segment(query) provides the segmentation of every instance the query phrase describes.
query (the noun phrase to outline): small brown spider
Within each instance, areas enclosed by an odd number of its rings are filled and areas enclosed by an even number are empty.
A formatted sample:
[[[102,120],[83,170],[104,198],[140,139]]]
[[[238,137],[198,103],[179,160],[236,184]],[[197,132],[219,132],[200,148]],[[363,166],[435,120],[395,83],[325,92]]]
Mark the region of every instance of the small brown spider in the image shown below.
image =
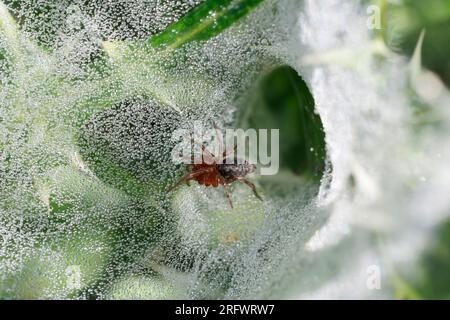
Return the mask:
[[[223,150],[221,158],[217,161],[215,156],[202,144],[200,144],[202,152],[202,163],[198,164],[187,164],[188,173],[183,176],[177,183],[167,191],[171,191],[183,182],[185,182],[188,186],[190,180],[195,180],[201,185],[216,187],[220,185],[224,185],[224,190],[232,209],[233,207],[228,187],[233,182],[238,181],[243,183],[250,187],[257,198],[262,201],[262,199],[257,192],[254,184],[246,179],[245,178],[246,175],[255,171],[256,165],[241,160],[235,157],[233,163],[226,163],[227,156],[230,155],[228,151],[224,149],[222,140],[220,137],[219,130],[213,121],[214,127],[216,131],[216,135],[220,145],[220,150]],[[233,150],[236,151],[237,147],[235,143]],[[192,140],[191,143],[199,143]]]

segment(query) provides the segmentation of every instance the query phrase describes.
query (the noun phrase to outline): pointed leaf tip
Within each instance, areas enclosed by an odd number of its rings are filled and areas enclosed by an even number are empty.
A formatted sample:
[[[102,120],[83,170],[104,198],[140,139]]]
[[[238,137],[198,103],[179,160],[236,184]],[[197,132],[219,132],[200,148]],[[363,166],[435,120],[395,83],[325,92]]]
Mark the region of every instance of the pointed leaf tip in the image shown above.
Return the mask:
[[[420,34],[419,39],[417,43],[412,57],[410,63],[410,80],[413,84],[414,83],[422,71],[422,50],[424,38],[426,33],[425,29],[423,29]]]

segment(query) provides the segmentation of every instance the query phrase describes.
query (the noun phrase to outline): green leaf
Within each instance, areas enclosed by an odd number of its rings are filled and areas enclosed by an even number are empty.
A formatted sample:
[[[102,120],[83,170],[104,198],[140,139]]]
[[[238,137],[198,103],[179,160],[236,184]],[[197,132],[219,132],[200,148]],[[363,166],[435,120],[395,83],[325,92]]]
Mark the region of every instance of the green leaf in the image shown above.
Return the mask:
[[[18,273],[7,278],[0,286],[0,298],[19,299],[64,299],[76,297],[77,291],[85,287],[89,287],[101,274],[108,261],[108,256],[111,250],[110,239],[107,233],[93,232],[85,232],[75,236],[69,235],[64,239],[47,243],[36,249],[30,257],[24,261],[23,267]],[[12,293],[10,287],[14,288]]]
[[[174,299],[181,295],[172,285],[170,282],[160,277],[152,277],[133,276],[121,280],[112,287],[111,291],[107,297],[107,299],[118,300],[153,300]]]
[[[230,26],[238,20],[247,14],[260,4],[264,0],[240,0],[236,1],[228,0],[208,0],[187,14],[180,20],[173,24],[157,35],[150,38],[147,42],[153,47],[161,47],[178,48],[191,41],[197,41],[206,40],[215,36]]]
[[[285,65],[274,70],[262,78],[254,89],[250,91],[249,100],[246,100],[239,116],[239,127],[280,129],[280,169],[285,169],[295,174],[320,180],[325,166],[325,136],[319,115],[314,112],[314,100],[306,84],[296,71]]]
[[[421,276],[413,282],[421,296],[426,299],[450,299],[450,274],[448,271],[450,267],[450,222],[448,219],[443,225],[439,226],[434,237],[432,245],[425,253],[420,262]]]
[[[182,18],[169,26],[161,32],[152,36],[145,41],[139,40],[130,42],[126,41],[102,41],[103,50],[113,59],[125,61],[132,61],[136,60],[136,53],[139,52],[148,58],[146,51],[149,50],[153,55],[155,49],[162,51],[169,49],[177,49],[188,43],[195,41],[204,41],[214,37],[235,23],[255,9],[263,0],[207,0],[189,12]]]
[[[174,145],[170,138],[173,131],[181,120],[179,114],[172,109],[159,103],[153,99],[141,99],[133,98],[113,105],[109,110],[97,114],[80,129],[78,137],[78,144],[80,148],[80,154],[89,167],[103,182],[124,191],[129,194],[148,197],[158,189],[165,190],[167,177],[176,169],[176,165],[171,162],[171,151]],[[160,142],[164,140],[165,150],[158,149]],[[141,154],[142,158],[136,158],[132,154]],[[167,165],[162,166],[160,161],[164,161]],[[129,143],[117,143],[117,141],[126,141]]]
[[[7,8],[4,4],[4,3],[0,1],[0,35],[6,39],[8,41],[14,44],[18,41],[18,33],[17,26],[16,22],[9,12]]]
[[[410,65],[410,81],[414,83],[415,82],[422,71],[422,51],[423,43],[425,35],[425,30],[422,30],[411,60]]]
[[[420,33],[425,29],[427,33],[426,37],[423,42],[423,66],[431,70],[439,75],[448,86],[450,82],[450,68],[448,62],[448,53],[450,49],[450,34],[448,31],[450,27],[450,2],[446,0],[420,1],[410,0],[406,0],[399,3],[389,3],[387,10],[390,17],[387,24],[388,34],[388,42],[394,50],[399,51],[410,56],[413,55]]]

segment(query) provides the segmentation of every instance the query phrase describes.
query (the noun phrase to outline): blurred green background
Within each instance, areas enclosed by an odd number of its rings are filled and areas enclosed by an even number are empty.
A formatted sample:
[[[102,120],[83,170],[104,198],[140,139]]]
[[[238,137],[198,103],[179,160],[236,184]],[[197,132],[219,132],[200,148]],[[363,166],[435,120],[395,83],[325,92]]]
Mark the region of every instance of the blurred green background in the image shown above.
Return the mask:
[[[423,46],[423,62],[424,66],[438,74],[448,87],[450,84],[450,1],[446,0],[429,0],[425,1],[413,0],[402,0],[399,5],[393,4],[387,5],[387,25],[388,43],[393,50],[409,56],[412,55],[421,31],[425,28],[426,34]]]
[[[396,4],[387,4],[386,15],[386,40],[391,49],[406,56],[412,56],[422,29],[426,32],[422,50],[422,60],[423,66],[437,74],[448,87],[450,87],[450,0],[429,0],[425,1],[413,0],[403,0]],[[410,284],[407,289],[402,288],[397,291],[397,298],[442,299],[450,299],[450,221],[437,228],[432,240],[433,246],[424,254],[419,267],[419,276],[414,279],[406,279]]]

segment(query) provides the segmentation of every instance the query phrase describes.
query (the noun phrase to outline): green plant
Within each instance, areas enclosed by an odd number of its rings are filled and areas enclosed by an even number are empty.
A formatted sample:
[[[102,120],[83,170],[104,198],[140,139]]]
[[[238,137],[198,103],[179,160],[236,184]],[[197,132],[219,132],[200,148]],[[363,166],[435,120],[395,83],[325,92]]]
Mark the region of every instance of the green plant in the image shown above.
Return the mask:
[[[417,47],[410,66],[387,47],[388,35],[384,32],[369,33],[362,24],[364,4],[336,6],[336,12],[319,15],[332,2],[255,0],[205,0],[186,5],[176,2],[154,9],[174,11],[169,21],[144,34],[119,32],[123,26],[114,24],[105,36],[101,22],[124,20],[119,16],[98,19],[104,12],[76,1],[40,6],[31,1],[8,1],[7,5],[0,3],[0,149],[0,240],[0,293],[3,298],[163,298],[378,297],[421,298],[446,296],[445,288],[435,295],[430,282],[415,284],[417,268],[403,266],[404,261],[413,261],[413,266],[448,213],[446,196],[440,193],[449,181],[439,173],[445,171],[447,155],[438,151],[447,144],[447,112],[440,107],[448,101],[448,92],[435,75],[421,68],[422,40]],[[225,126],[280,129],[281,165],[278,175],[253,177],[265,200],[261,203],[243,186],[232,187],[235,209],[230,209],[220,190],[183,186],[170,195],[166,191],[184,171],[171,161],[172,133],[176,128],[188,128],[199,118],[207,124],[211,119]],[[365,269],[372,265],[383,266],[383,290],[370,292],[365,286]],[[332,25],[333,17],[347,23]],[[421,207],[430,201],[441,205]],[[432,254],[434,261],[447,261]],[[396,248],[407,248],[398,256]],[[381,0],[383,10],[391,9]]]

